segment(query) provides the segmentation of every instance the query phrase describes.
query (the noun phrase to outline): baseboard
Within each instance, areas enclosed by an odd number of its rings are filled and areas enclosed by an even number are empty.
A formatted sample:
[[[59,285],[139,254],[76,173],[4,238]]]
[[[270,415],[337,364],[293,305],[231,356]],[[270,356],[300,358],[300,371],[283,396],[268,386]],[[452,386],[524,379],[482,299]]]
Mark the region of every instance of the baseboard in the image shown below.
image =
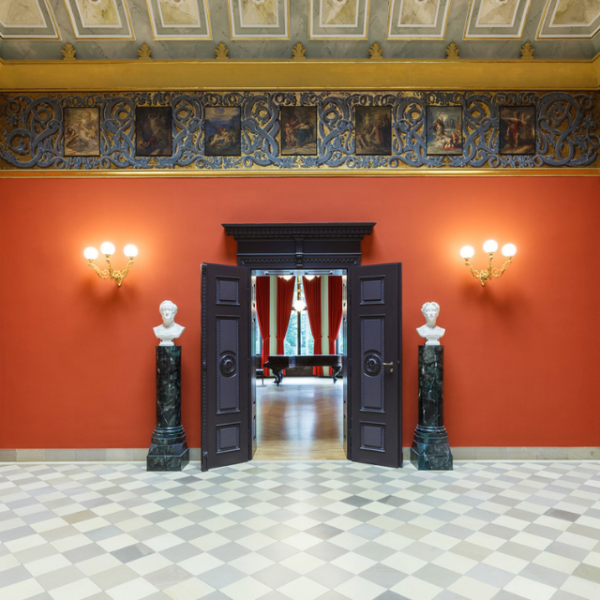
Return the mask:
[[[148,448],[107,448],[105,449],[0,449],[0,462],[126,462],[145,461],[148,453]],[[455,461],[464,460],[600,460],[600,447],[451,447],[452,453]],[[190,461],[200,461],[201,455],[201,448],[190,448]],[[403,447],[404,462],[408,462],[410,458],[410,447]]]

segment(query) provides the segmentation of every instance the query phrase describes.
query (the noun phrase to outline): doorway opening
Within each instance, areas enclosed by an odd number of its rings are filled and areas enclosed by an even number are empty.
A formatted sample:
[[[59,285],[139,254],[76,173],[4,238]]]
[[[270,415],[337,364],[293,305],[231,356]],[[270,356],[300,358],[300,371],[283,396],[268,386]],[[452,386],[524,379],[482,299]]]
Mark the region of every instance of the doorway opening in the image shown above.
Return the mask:
[[[252,270],[252,282],[254,315],[251,345],[256,369],[254,397],[256,405],[256,449],[254,460],[340,460],[346,458],[347,384],[345,369],[347,353],[346,311],[347,307],[347,273],[345,269],[312,269],[276,270]]]

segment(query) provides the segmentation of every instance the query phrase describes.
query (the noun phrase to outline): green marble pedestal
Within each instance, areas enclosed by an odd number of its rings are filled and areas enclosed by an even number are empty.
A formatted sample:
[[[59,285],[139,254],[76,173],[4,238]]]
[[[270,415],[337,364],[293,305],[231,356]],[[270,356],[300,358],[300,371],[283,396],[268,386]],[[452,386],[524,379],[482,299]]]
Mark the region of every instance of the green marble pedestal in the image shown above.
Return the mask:
[[[447,433],[443,423],[443,346],[421,345],[419,349],[419,422],[416,428],[413,444],[411,450],[411,463],[419,470],[453,470],[453,457],[449,446]]]
[[[156,427],[152,435],[150,448],[147,458],[147,471],[181,471],[189,463],[189,453],[184,430],[181,424],[181,347],[175,346],[156,346]]]

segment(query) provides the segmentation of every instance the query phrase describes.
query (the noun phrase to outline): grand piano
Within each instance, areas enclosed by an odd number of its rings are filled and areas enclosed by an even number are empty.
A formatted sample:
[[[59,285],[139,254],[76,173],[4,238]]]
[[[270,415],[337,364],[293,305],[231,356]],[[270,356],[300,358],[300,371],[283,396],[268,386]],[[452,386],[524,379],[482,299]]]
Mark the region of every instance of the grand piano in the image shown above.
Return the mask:
[[[264,363],[263,367],[272,370],[276,380],[276,384],[279,385],[283,378],[283,370],[287,368],[323,366],[331,367],[333,371],[333,382],[335,383],[342,371],[342,355],[269,355],[268,361]]]

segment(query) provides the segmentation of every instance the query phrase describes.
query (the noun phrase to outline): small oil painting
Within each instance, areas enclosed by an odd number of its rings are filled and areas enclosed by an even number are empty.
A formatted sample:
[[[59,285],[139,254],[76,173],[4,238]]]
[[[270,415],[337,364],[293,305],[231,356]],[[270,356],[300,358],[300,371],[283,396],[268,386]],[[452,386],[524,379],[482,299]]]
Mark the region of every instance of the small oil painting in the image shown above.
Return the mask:
[[[282,107],[280,124],[281,130],[281,155],[317,155],[317,111],[316,107]]]
[[[205,156],[241,156],[241,112],[239,107],[207,107],[205,111]]]
[[[530,155],[536,153],[535,140],[535,106],[519,106],[515,107],[501,106],[499,109],[499,123],[500,127],[499,138],[499,148],[500,154],[517,155]]]
[[[169,107],[136,107],[136,156],[172,156],[172,109]]]
[[[387,106],[381,107],[359,107],[355,107],[355,153],[358,155],[391,155],[391,139],[392,135],[391,120],[391,108]]]
[[[99,108],[95,107],[87,108],[64,108],[64,156],[99,156],[100,152],[99,141],[100,137],[99,126]]]
[[[463,151],[463,140],[462,107],[451,107],[427,106],[427,128],[426,132],[427,150],[427,155],[461,155]]]

